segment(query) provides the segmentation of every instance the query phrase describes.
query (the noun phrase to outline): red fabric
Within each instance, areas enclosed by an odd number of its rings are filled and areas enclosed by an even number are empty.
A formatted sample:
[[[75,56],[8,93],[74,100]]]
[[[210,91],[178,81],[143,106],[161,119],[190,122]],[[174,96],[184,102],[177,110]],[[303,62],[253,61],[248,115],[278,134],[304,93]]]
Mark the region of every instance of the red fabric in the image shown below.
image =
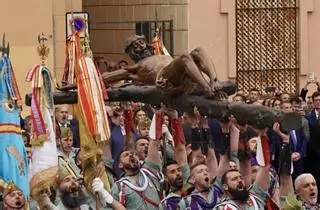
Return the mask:
[[[144,200],[156,207],[160,206],[159,205],[159,203],[151,199],[145,195],[144,196],[144,192],[136,191],[135,192],[141,196]]]
[[[82,78],[80,78],[77,83],[78,95],[78,99],[81,106],[79,106],[83,109],[82,111],[85,124],[86,123],[89,134],[93,135],[92,136],[96,134],[95,131],[95,123],[94,116],[92,112],[93,111],[88,100],[89,98],[87,97],[86,90],[86,86]]]
[[[173,136],[174,144],[177,145],[179,141],[183,144],[185,144],[186,143],[184,134],[182,126],[182,123],[180,119],[173,119],[171,122],[171,127],[173,132]]]
[[[223,210],[234,210],[232,208],[227,205],[225,206],[224,206]]]
[[[263,156],[264,157],[265,165],[266,166],[270,164],[270,155],[269,140],[267,136],[261,136],[261,141]]]
[[[109,99],[106,86],[105,85],[103,81],[103,80],[102,76],[98,67],[96,65],[97,72],[99,76],[100,82],[100,83],[102,90],[103,98],[105,101]]]
[[[268,210],[279,210],[279,207],[273,202],[271,198],[268,198],[266,204],[265,205],[265,209]]]
[[[134,114],[132,110],[125,110],[123,115],[124,117],[124,125],[126,133],[127,134],[131,133],[129,132],[134,132]]]
[[[125,186],[123,183],[121,186],[121,192],[120,203],[123,205],[125,205],[125,195],[126,197],[125,192]]]
[[[159,111],[159,112],[156,113],[156,140],[160,140],[162,136],[162,131],[163,117],[163,113]]]

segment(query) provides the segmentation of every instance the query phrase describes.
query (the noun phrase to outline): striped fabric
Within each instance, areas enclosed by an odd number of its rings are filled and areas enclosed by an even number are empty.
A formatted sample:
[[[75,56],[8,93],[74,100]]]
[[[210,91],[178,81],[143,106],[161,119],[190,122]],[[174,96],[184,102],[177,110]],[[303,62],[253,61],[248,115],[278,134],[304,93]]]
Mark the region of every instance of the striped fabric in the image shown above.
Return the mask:
[[[13,133],[20,134],[22,133],[20,125],[13,124],[7,123],[1,123],[0,126],[0,133]]]
[[[166,55],[170,56],[170,54],[165,47],[161,38],[161,33],[157,32],[156,36],[153,38],[152,43],[153,47],[153,51],[154,55]],[[157,31],[159,31],[158,29]]]
[[[19,103],[21,100],[20,92],[19,92],[15,76],[10,59],[6,57],[2,57],[3,67],[4,71],[3,72],[3,77],[6,84],[7,89],[8,93],[8,99],[16,101]]]
[[[106,109],[104,103],[107,98],[106,89],[102,81],[101,76],[95,66],[92,58],[84,56],[81,53],[80,39],[79,35],[76,31],[68,40],[67,45],[67,49],[68,57],[65,69],[65,75],[69,75],[65,78],[68,82],[68,84],[73,84],[74,81],[76,81],[78,92],[78,101],[79,107],[87,129],[88,129],[89,134],[93,136],[96,142],[103,142],[107,141],[110,137],[110,132]]]
[[[32,82],[32,87],[31,110],[31,117],[33,125],[33,132],[32,140],[31,144],[39,146],[39,145],[43,145],[44,141],[48,140],[46,129],[46,123],[43,116],[44,110],[46,108],[48,108],[51,114],[53,111],[53,101],[52,88],[51,81],[52,83],[50,71],[47,66],[39,65],[35,65],[28,73],[26,79],[27,82]]]

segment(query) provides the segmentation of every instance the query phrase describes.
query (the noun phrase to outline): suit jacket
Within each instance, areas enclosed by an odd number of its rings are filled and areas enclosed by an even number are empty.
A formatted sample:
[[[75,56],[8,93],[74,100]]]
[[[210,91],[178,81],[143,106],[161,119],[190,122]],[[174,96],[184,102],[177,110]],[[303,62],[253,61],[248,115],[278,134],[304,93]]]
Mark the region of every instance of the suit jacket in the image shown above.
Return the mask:
[[[305,135],[302,126],[300,129],[292,130],[290,133],[290,147],[292,152],[296,152],[300,153],[301,157],[302,158],[306,157],[307,143],[307,139]],[[294,141],[294,137],[295,139],[296,137],[296,141]],[[293,132],[294,134],[295,132],[295,137],[294,136]]]
[[[320,125],[316,116],[315,110],[312,110],[306,117],[309,123],[310,134],[310,138],[308,146],[308,152],[310,149],[311,154],[316,156],[314,158],[314,160],[316,160],[320,158]]]
[[[303,164],[302,160],[305,156],[306,158],[307,148],[307,140],[304,134],[302,126],[300,129],[294,130],[289,133],[289,140],[290,144],[291,152],[296,152],[300,153],[301,157],[301,159],[296,162],[301,162],[301,164]],[[281,144],[282,140],[281,137],[276,134],[272,129],[268,129],[267,136],[268,134],[269,139],[271,158],[271,162],[275,169],[277,169],[277,172],[279,172],[279,161]],[[297,167],[295,163],[294,162],[295,168]],[[296,140],[292,139],[295,138]]]
[[[79,128],[78,121],[74,119],[70,121],[70,129],[72,130],[73,136],[73,147],[78,148],[80,148],[80,141]]]

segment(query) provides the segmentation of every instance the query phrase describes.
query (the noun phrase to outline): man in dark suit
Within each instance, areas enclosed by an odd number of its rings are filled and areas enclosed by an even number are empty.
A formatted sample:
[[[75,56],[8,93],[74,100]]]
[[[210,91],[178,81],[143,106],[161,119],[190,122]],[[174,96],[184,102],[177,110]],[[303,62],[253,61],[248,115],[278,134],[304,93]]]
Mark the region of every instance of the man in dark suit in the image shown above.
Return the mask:
[[[62,127],[69,127],[71,130],[73,134],[73,147],[78,148],[80,148],[80,139],[78,122],[74,119],[70,120],[69,117],[69,109],[68,105],[64,104],[64,105],[57,106],[55,110],[55,114],[57,125],[57,126]]]
[[[293,166],[294,170],[292,176],[294,180],[297,176],[298,176],[304,172],[304,165],[306,154],[307,144],[307,140],[305,136],[302,127],[301,129],[291,130],[289,134],[290,146],[292,153],[292,154],[291,158],[293,162]]]
[[[314,108],[313,109],[306,117],[309,123],[310,135],[310,140],[308,143],[307,150],[306,171],[313,174],[313,175],[316,179],[317,184],[319,189],[320,185],[320,133],[320,91],[317,91],[313,93],[312,98]]]
[[[303,130],[302,126],[301,128],[295,130],[291,130],[289,133],[289,141],[292,154],[293,168],[294,168],[292,176],[293,178],[294,179],[303,172],[304,168],[304,160],[306,155],[306,151],[307,139],[303,131]],[[293,112],[293,106],[291,102],[289,101],[283,101],[280,106],[283,111],[286,112]]]

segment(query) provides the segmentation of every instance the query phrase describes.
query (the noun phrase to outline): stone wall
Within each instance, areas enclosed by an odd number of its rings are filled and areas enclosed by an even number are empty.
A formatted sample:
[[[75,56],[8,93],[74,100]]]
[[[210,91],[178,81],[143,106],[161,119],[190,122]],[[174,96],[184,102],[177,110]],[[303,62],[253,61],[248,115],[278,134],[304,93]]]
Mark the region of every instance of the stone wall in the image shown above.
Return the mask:
[[[135,22],[143,21],[166,20],[173,20],[174,52],[175,57],[188,49],[188,0],[83,0],[83,11],[89,12],[90,18],[90,27],[91,45],[95,56],[103,56],[108,60],[116,61],[117,62],[122,59],[129,61],[131,60],[123,53],[124,42],[127,37],[135,33]]]

